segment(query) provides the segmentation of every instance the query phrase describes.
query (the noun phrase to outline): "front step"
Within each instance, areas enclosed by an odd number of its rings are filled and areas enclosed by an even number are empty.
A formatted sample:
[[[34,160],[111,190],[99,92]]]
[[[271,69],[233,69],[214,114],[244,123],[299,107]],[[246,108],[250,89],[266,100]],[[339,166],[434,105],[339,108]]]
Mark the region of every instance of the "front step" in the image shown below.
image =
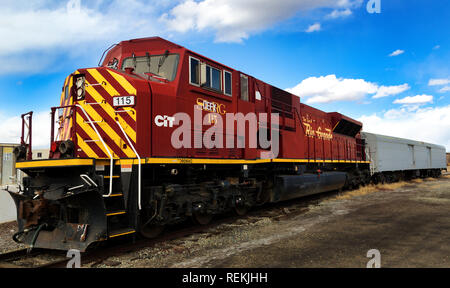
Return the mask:
[[[113,185],[112,194],[103,198],[104,200],[106,210],[105,215],[107,218],[107,228],[108,238],[114,238],[128,235],[136,233],[134,226],[130,221],[130,216],[127,210],[124,195],[122,188],[121,165],[115,165],[113,169],[113,174],[111,177],[109,166],[105,166],[103,170],[97,170],[98,174],[103,181],[104,193],[105,197],[109,192],[109,183],[112,179]]]
[[[111,177],[112,176],[106,175],[104,175],[103,178],[106,179],[110,179]],[[112,178],[116,179],[121,177],[119,176],[121,175],[113,175]]]
[[[135,234],[136,232],[134,229],[130,228],[126,227],[128,228],[124,228],[116,229],[110,232],[108,238],[114,238],[128,235]]]
[[[118,210],[120,211],[115,211],[107,212],[106,216],[108,217],[120,215],[126,214],[126,211],[124,210]]]

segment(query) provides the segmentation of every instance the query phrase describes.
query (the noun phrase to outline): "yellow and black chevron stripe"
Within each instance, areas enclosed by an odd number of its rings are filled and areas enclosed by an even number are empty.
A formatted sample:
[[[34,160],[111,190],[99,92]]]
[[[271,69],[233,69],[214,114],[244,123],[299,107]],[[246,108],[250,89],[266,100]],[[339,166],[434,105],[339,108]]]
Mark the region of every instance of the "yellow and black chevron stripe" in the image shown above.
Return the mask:
[[[116,121],[120,123],[132,144],[135,148],[137,138],[136,131],[137,127],[136,122],[136,110],[131,107],[113,107],[113,97],[118,96],[137,96],[135,87],[123,76],[107,68],[94,68],[92,69],[82,69],[75,72],[74,75],[80,74],[84,74],[86,78],[85,95],[85,100],[75,102],[82,106],[92,121],[92,125],[82,111],[78,107],[75,117],[75,125],[76,139],[71,139],[76,143],[78,148],[77,155],[82,158],[109,158],[107,148],[115,158],[135,158],[136,156],[122,132]],[[60,130],[61,140],[66,140],[70,138],[73,125],[72,121],[74,117],[69,117],[64,122]],[[64,91],[61,100],[61,105],[71,105],[73,102],[71,97],[67,101]],[[66,79],[65,87],[69,88],[69,94],[73,84],[73,75]],[[106,145],[106,149],[92,127],[94,124]],[[69,109],[64,109],[65,115],[70,113]]]

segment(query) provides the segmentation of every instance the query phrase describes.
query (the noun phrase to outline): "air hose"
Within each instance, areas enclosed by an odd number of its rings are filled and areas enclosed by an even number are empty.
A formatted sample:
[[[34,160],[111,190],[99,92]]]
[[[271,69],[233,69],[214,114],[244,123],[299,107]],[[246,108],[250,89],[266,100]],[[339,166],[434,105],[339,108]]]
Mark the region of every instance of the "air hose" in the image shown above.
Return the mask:
[[[21,244],[19,243],[23,243],[17,238],[20,236],[24,234],[25,233],[27,232],[25,231],[20,231],[16,233],[15,233],[12,237],[15,242]]]
[[[27,233],[31,231],[36,230],[36,231],[33,236],[30,246],[27,250],[28,253],[30,253],[34,247],[36,241],[39,234],[42,229],[43,228],[48,226],[46,222],[42,224],[29,229],[25,229],[24,231],[20,231],[16,233],[12,236],[13,240],[17,243],[22,243],[18,238],[25,233]]]
[[[20,244],[24,243],[20,240],[19,241],[20,236],[31,231],[35,230],[40,226],[32,226],[34,227],[24,229],[23,231],[20,231],[14,234],[12,237],[15,242]]]

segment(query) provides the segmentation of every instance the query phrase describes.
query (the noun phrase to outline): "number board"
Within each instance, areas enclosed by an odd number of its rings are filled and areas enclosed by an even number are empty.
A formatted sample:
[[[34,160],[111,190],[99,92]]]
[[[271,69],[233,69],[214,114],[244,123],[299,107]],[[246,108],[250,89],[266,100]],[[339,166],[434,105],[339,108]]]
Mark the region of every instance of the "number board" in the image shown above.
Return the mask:
[[[135,105],[135,96],[119,96],[117,97],[113,97],[113,104],[115,107],[126,106],[131,106]]]

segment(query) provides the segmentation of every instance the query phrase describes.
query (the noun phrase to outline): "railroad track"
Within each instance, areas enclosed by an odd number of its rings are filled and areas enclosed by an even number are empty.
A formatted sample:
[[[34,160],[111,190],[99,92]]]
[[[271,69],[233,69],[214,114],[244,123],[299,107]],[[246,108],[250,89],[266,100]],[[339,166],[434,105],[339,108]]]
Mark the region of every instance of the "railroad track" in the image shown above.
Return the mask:
[[[67,260],[66,255],[64,251],[59,251],[44,249],[36,248],[29,252],[27,248],[16,250],[0,254],[0,268],[40,268],[51,267],[54,265],[59,265],[68,261]]]
[[[84,265],[94,266],[100,264],[107,258],[135,251],[143,248],[150,247],[162,242],[184,237],[197,233],[201,233],[213,227],[225,223],[234,222],[239,216],[225,217],[205,226],[197,226],[189,225],[180,229],[176,226],[172,227],[168,231],[157,238],[153,239],[140,239],[136,241],[123,243],[130,238],[116,241],[110,241],[101,246],[87,252],[81,253],[81,267],[88,267]],[[65,268],[70,259],[67,256],[67,251],[60,251],[36,248],[30,252],[25,248],[0,254],[0,268]]]
[[[277,221],[305,213],[309,210],[309,206],[318,204],[323,201],[335,197],[343,192],[332,191],[330,192],[304,197],[283,202],[270,204],[254,208],[245,216],[236,216],[231,214],[218,215],[216,219],[210,224],[202,226],[192,224],[184,223],[170,227],[160,236],[154,239],[140,239],[133,241],[129,241],[130,239],[126,239],[105,242],[95,249],[85,252],[81,254],[81,267],[95,267],[99,265],[108,258],[134,252],[144,248],[152,247],[159,243],[172,240],[178,239],[200,233],[207,233],[224,224],[232,224],[240,220],[246,220],[247,223],[256,222],[261,220],[267,218]],[[31,253],[27,253],[27,248],[9,252],[0,255],[0,268],[65,268],[70,259],[66,257],[66,251],[58,251],[42,249],[33,249]],[[352,191],[348,190],[342,193]]]
[[[184,223],[170,227],[160,236],[154,239],[137,239],[139,240],[123,243],[127,239],[106,242],[95,249],[85,252],[81,254],[81,267],[94,267],[102,263],[107,258],[133,252],[145,248],[151,247],[159,243],[189,236],[199,233],[204,233],[223,224],[230,224],[239,219],[245,219],[249,222],[256,222],[263,218],[278,218],[286,216],[282,209],[289,209],[289,214],[293,216],[299,207],[294,208],[294,206],[301,206],[299,211],[316,201],[326,197],[329,193],[318,197],[317,195],[309,197],[300,201],[297,199],[282,203],[270,204],[266,206],[257,207],[252,210],[245,216],[237,216],[230,213],[218,216],[211,224],[200,226],[188,223]],[[65,268],[70,259],[66,257],[67,251],[59,251],[36,248],[29,253],[26,248],[0,254],[0,268]]]

